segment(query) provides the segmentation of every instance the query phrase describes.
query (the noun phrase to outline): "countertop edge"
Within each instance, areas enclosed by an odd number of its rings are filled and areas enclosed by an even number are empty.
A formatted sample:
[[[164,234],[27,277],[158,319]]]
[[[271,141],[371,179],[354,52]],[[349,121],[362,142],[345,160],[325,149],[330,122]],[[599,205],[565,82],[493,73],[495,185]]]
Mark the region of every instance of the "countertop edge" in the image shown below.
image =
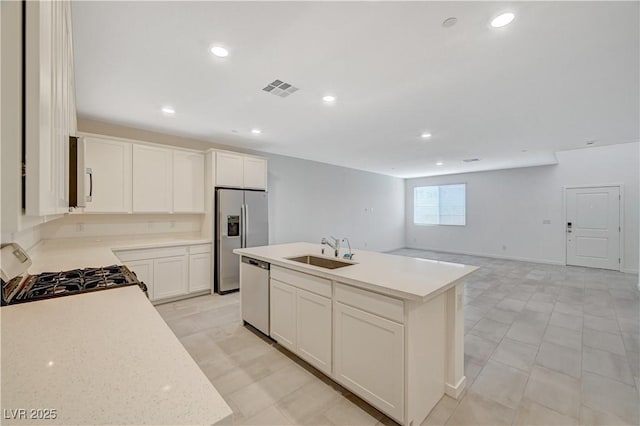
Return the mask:
[[[454,286],[468,275],[479,269],[478,267],[468,265],[472,269],[459,277],[455,280],[448,283],[424,296],[405,292],[358,280],[343,277],[335,275],[330,272],[311,266],[301,264],[283,259],[273,258],[245,252],[241,247],[240,249],[234,249],[233,253],[237,255],[250,257],[270,263],[270,264],[279,266],[316,276],[329,279],[381,294],[409,301],[424,303],[445,292]]]

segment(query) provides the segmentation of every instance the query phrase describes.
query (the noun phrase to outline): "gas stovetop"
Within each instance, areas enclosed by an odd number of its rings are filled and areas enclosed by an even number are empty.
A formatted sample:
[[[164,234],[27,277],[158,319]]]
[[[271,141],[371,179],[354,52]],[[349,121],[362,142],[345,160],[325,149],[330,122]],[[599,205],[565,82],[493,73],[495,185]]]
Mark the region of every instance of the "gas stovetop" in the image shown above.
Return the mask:
[[[2,305],[7,305],[27,302],[82,293],[132,285],[139,285],[146,295],[147,289],[145,284],[137,279],[136,275],[125,266],[112,265],[105,267],[78,269],[59,272],[47,272],[36,275],[30,275],[15,278],[6,283],[2,280]]]

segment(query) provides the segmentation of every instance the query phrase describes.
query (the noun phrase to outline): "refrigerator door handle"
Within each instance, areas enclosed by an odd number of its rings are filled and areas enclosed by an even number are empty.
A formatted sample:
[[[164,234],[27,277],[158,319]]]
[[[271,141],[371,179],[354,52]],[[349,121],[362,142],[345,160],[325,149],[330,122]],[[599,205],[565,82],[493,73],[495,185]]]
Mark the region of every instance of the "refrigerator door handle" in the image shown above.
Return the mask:
[[[249,217],[248,204],[244,204],[244,211],[245,221],[243,239],[244,237],[244,246],[246,249],[247,245],[247,237],[249,230]]]
[[[245,204],[241,204],[240,209],[241,207],[240,224],[240,244],[241,248],[245,248],[245,243],[244,245],[245,237],[245,223],[246,225],[245,216]]]

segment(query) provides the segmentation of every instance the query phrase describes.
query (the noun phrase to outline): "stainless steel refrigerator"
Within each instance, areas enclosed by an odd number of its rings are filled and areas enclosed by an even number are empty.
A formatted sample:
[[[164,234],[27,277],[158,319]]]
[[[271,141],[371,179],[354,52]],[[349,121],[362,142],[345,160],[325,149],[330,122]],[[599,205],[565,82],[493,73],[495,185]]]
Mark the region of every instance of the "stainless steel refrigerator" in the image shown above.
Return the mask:
[[[214,272],[215,270],[214,288],[217,293],[222,294],[239,289],[240,256],[233,253],[232,249],[268,245],[268,199],[266,191],[260,191],[217,188],[215,192],[215,254],[216,258]]]

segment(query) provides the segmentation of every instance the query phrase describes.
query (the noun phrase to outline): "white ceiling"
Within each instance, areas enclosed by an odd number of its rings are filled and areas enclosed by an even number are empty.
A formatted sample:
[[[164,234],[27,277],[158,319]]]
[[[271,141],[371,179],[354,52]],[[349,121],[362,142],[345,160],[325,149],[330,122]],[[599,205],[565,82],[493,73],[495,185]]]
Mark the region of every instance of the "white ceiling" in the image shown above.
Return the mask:
[[[587,140],[596,140],[595,146],[640,141],[639,120],[639,2],[226,2],[75,2],[73,7],[77,100],[79,116],[402,177],[409,177],[554,163],[556,151],[584,147]],[[268,94],[260,89],[277,78],[301,88],[287,99]],[[488,25],[491,19],[505,10],[517,14],[513,24],[496,30]],[[207,51],[213,42],[226,46],[231,54],[223,60]],[[174,106],[176,115],[168,118],[159,111],[164,104]],[[455,27],[443,28],[441,22],[452,15],[459,19]],[[335,105],[325,105],[320,98],[329,93],[338,97]],[[419,137],[424,130],[434,135],[427,141]],[[466,158],[480,158],[478,163],[462,163]],[[249,133],[252,128],[262,128],[260,136]]]

